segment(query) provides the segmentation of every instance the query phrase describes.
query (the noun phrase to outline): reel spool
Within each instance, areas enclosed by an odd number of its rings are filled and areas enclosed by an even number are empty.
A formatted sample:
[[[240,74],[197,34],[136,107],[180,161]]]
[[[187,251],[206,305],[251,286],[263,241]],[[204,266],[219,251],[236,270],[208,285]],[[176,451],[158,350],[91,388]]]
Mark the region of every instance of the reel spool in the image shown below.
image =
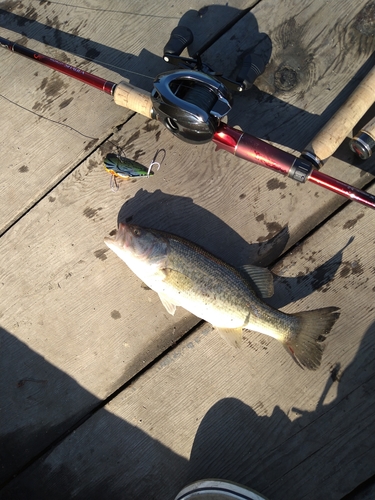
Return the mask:
[[[231,110],[232,98],[231,94],[227,88],[213,77],[193,70],[178,70],[161,74],[156,78],[151,96],[153,107],[153,112],[156,118],[165,125],[167,129],[177,137],[187,142],[197,144],[210,142],[223,117]]]

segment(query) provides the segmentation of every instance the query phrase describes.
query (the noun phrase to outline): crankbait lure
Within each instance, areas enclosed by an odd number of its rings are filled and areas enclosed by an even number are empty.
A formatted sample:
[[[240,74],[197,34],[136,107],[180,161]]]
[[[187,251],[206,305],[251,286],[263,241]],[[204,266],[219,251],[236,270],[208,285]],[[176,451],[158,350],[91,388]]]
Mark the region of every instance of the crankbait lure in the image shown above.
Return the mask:
[[[151,170],[134,160],[114,154],[115,153],[109,153],[104,160],[104,167],[106,171],[116,177],[124,179],[140,177],[148,177],[155,174]]]
[[[164,159],[166,153],[164,149],[159,149],[156,153],[148,168],[134,160],[112,153],[107,154],[104,160],[104,166],[106,171],[111,174],[110,186],[112,191],[117,191],[119,188],[116,178],[127,179],[141,177],[149,177],[155,174],[152,169],[155,165],[159,171],[161,163]],[[159,162],[155,160],[161,152],[163,155]]]

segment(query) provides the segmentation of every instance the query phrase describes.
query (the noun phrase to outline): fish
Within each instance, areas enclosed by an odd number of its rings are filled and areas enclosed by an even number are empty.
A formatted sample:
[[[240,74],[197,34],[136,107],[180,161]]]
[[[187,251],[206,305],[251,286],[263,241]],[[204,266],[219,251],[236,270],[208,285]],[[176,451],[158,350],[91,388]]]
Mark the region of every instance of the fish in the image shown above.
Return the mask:
[[[148,177],[154,175],[154,172],[136,161],[128,158],[119,156],[113,153],[109,153],[104,160],[104,167],[106,171],[114,176],[124,179],[139,177]]]
[[[269,305],[263,300],[273,295],[273,275],[268,269],[249,264],[237,269],[211,254],[197,244],[173,234],[128,223],[120,223],[115,238],[105,237],[104,242],[130,269],[148,287],[158,294],[163,305],[170,314],[174,316],[177,305],[211,324],[231,346],[240,347],[243,336],[243,330],[249,330],[268,335],[279,341],[299,366],[314,371],[320,366],[324,347],[323,343],[339,316],[341,310],[337,307],[328,307],[291,314],[283,312]]]

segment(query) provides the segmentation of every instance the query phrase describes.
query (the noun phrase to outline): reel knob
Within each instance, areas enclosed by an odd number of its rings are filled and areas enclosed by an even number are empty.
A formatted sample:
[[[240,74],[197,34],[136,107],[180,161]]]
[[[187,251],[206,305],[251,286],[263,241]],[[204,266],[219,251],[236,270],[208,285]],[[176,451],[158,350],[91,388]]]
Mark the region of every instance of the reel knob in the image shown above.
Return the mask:
[[[164,48],[163,55],[163,59],[167,62],[169,62],[169,56],[178,56],[182,53],[184,49],[192,43],[193,39],[193,35],[190,29],[186,27],[182,26],[178,26],[172,30],[170,38]]]
[[[195,144],[210,142],[222,119],[231,110],[232,97],[227,88],[213,77],[193,70],[179,70],[161,74],[156,78],[151,96],[153,107],[153,111],[157,119],[163,123],[167,129],[180,139]]]

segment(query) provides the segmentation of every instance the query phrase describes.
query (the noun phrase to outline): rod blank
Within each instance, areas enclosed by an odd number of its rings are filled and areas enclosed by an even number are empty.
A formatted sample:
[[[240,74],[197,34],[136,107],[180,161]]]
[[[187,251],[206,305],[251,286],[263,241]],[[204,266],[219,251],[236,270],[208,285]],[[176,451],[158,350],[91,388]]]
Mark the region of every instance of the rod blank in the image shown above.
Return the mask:
[[[108,94],[112,95],[116,86],[115,83],[96,76],[78,68],[55,59],[23,46],[10,41],[4,38],[0,37],[0,45],[14,52],[24,56],[48,67],[96,88]]]

